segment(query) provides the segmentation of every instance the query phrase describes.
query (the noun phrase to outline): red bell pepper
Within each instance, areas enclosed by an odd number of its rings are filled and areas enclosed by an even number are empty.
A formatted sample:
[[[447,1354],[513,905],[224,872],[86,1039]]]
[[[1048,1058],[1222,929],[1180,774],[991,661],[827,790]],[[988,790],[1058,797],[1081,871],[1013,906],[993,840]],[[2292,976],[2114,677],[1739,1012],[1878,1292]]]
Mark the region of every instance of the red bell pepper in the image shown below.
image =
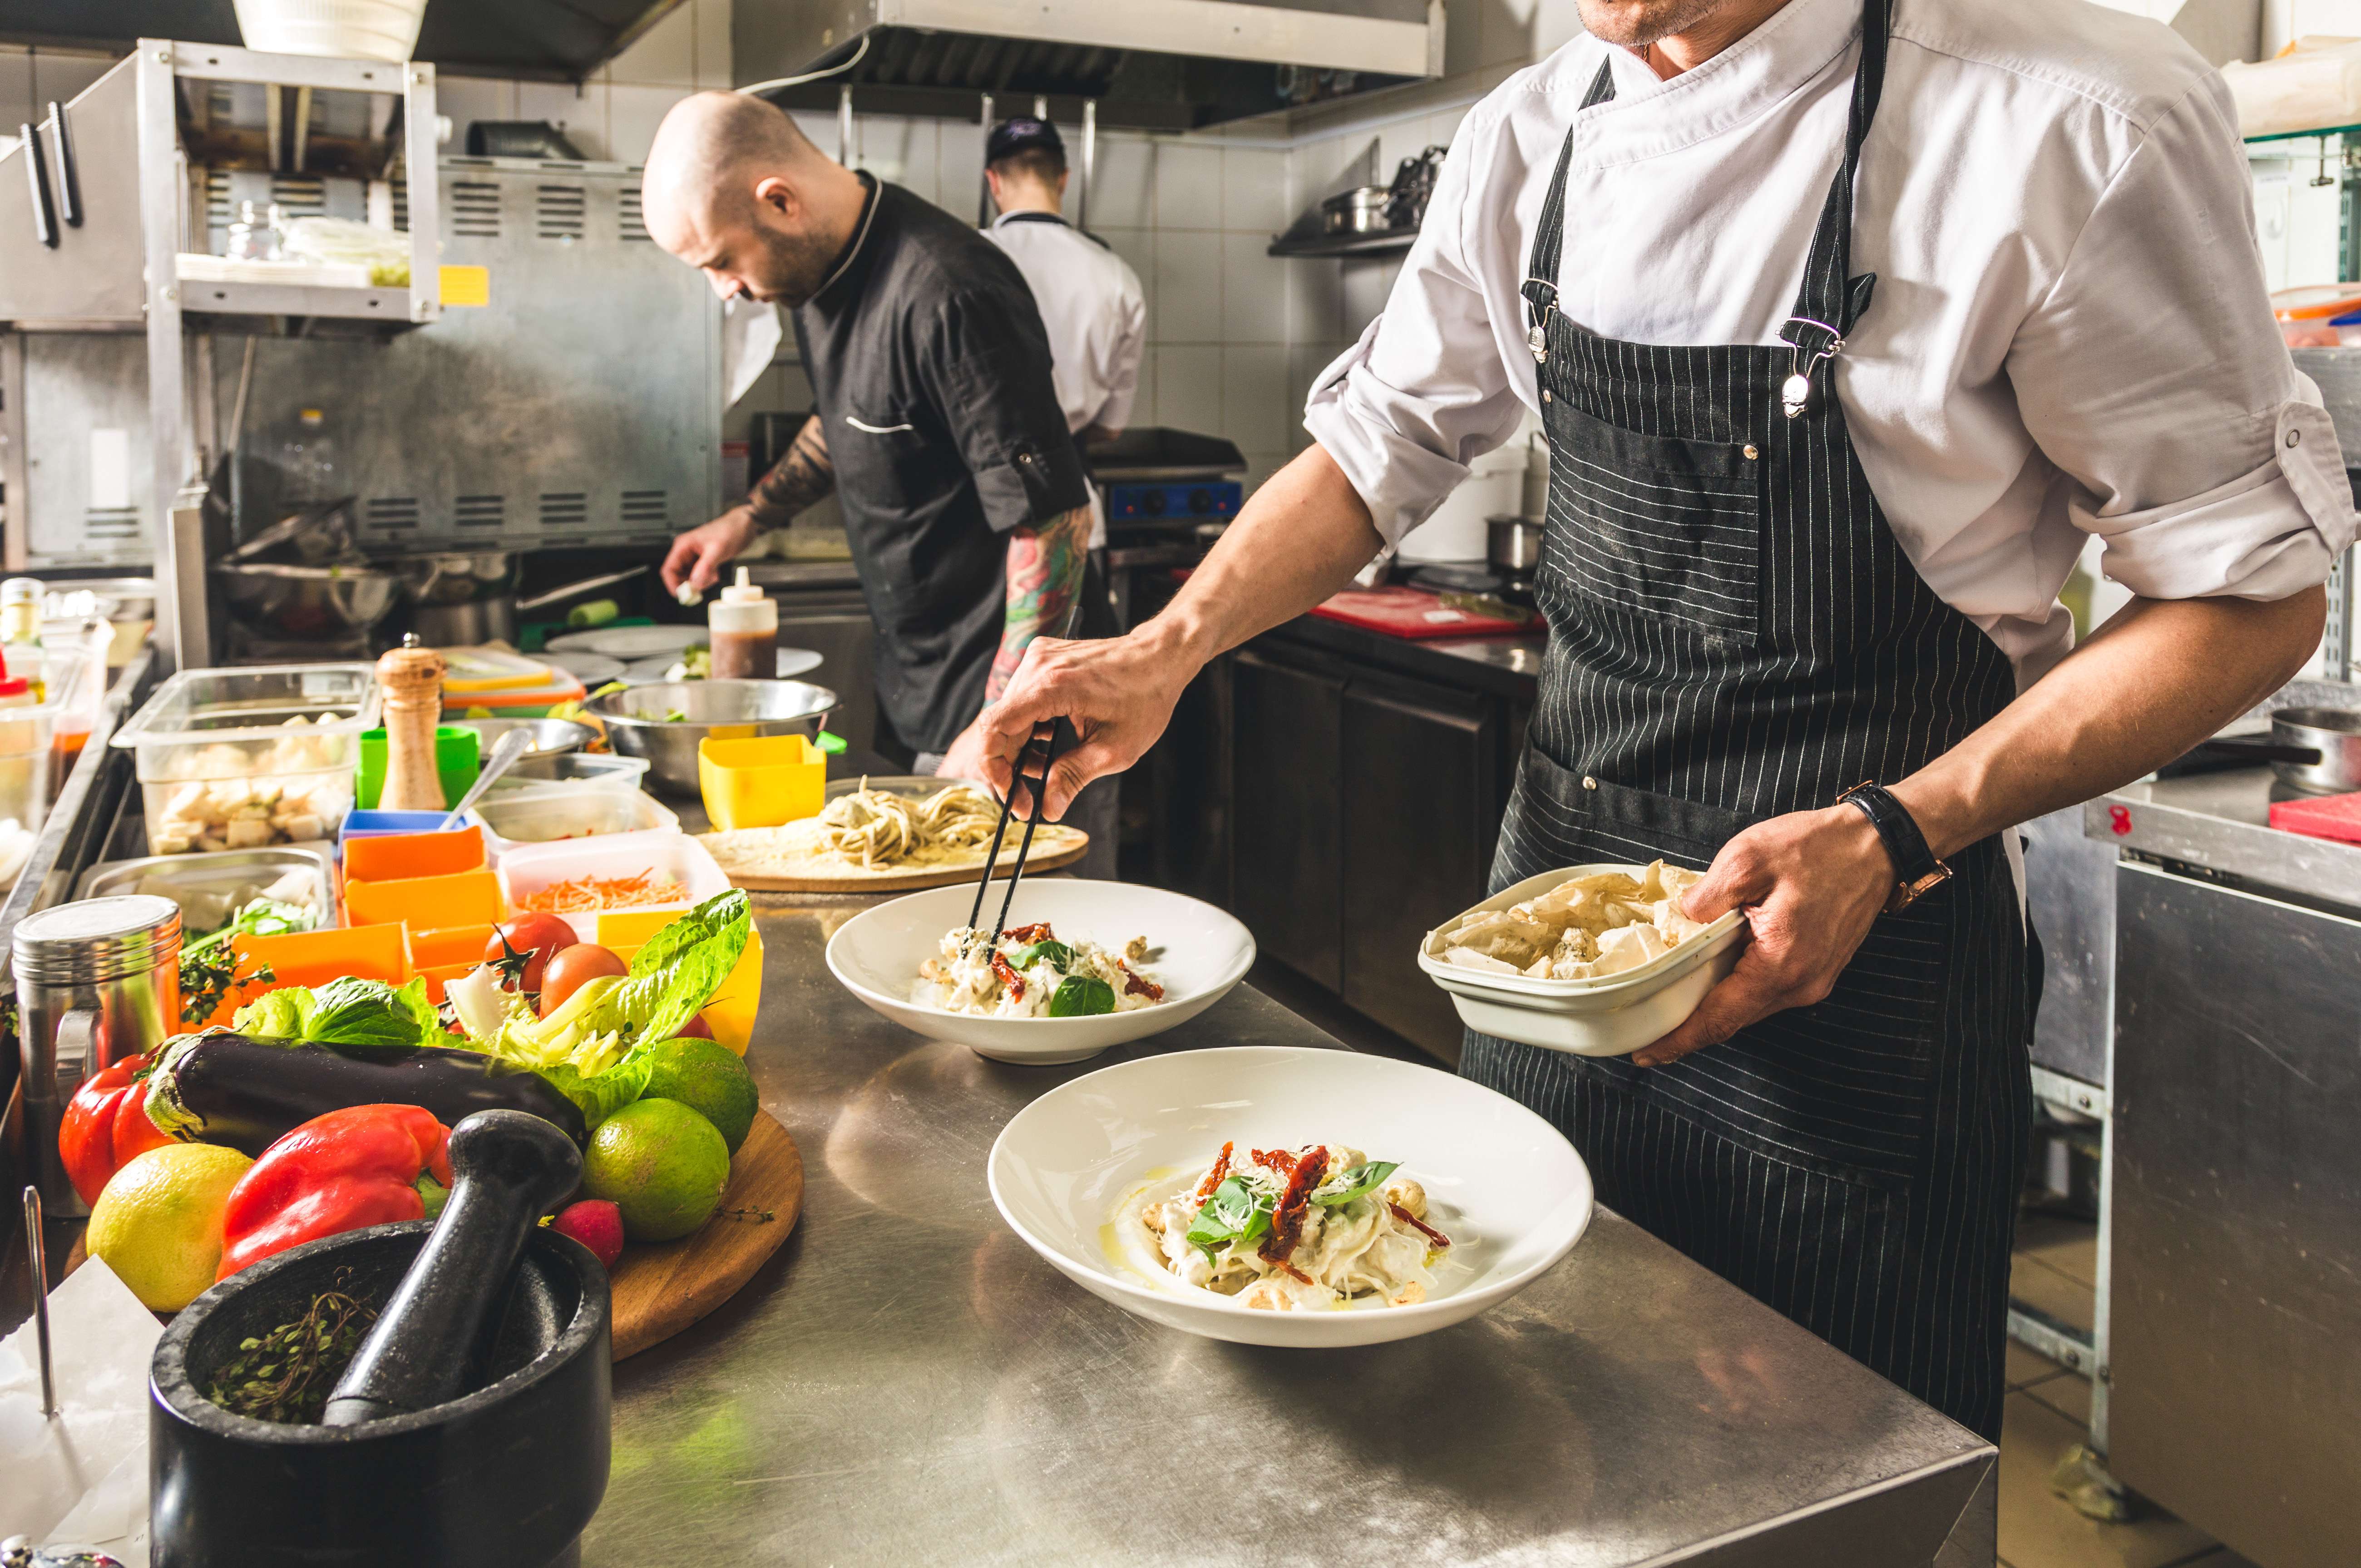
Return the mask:
[[[147,1057],[138,1054],[115,1062],[83,1083],[71,1099],[61,1119],[59,1143],[61,1163],[84,1204],[93,1204],[112,1175],[137,1155],[174,1141],[149,1120],[145,1110]]]
[[[225,1244],[217,1280],[293,1245],[359,1228],[426,1217],[427,1195],[421,1190],[423,1176],[446,1190],[453,1180],[447,1152],[448,1132],[429,1112],[412,1105],[370,1104],[333,1111],[302,1124],[273,1142],[231,1189],[224,1214]]]

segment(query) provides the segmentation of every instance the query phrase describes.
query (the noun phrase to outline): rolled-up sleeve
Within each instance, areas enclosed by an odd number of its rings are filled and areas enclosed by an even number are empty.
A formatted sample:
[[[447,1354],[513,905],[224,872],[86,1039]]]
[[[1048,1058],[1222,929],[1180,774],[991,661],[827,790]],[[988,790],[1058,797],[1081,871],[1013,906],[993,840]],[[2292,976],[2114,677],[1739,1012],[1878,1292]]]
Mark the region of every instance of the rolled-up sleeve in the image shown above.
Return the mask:
[[[2249,180],[2226,87],[2210,76],[2158,121],[2109,181],[2053,286],[2019,329],[2005,363],[2027,431],[2074,485],[2066,505],[2074,525],[2104,540],[2102,566],[2110,577],[2143,597],[2279,598],[2321,583],[2354,537],[2354,504],[2335,433],[2312,383],[2296,370],[2272,318],[2252,225]]]
[[[976,488],[987,522],[996,532],[1041,524],[1090,504],[1089,486],[1057,398],[1046,334],[1029,294],[1020,289],[997,294],[953,292],[942,302],[918,356],[921,372],[936,381],[939,407]]]
[[[1465,228],[1472,170],[1483,163],[1485,131],[1471,115],[1444,162],[1418,240],[1409,253],[1380,316],[1312,384],[1304,415],[1305,428],[1353,483],[1389,548],[1427,518],[1468,473],[1471,462],[1511,438],[1523,416],[1466,253]]]

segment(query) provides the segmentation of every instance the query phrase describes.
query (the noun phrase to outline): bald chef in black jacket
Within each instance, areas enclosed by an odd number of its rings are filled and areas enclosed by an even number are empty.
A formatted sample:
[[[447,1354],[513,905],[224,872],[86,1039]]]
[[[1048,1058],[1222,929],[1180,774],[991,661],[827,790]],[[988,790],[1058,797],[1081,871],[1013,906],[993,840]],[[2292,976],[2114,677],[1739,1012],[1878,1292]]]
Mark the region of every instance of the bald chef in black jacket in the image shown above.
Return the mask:
[[[884,717],[922,771],[981,777],[980,711],[999,694],[1040,629],[1060,630],[1081,588],[1091,519],[1087,484],[1057,397],[1044,326],[1022,274],[990,240],[909,192],[842,167],[815,148],[786,114],[757,98],[717,91],[685,99],[662,122],[645,169],[642,205],[649,232],[670,253],[704,272],[717,293],[785,305],[818,406],[785,455],[737,507],[675,539],[662,569],[668,587],[714,586],[725,563],[831,492],[840,497],[857,572],[877,630],[875,682]]]

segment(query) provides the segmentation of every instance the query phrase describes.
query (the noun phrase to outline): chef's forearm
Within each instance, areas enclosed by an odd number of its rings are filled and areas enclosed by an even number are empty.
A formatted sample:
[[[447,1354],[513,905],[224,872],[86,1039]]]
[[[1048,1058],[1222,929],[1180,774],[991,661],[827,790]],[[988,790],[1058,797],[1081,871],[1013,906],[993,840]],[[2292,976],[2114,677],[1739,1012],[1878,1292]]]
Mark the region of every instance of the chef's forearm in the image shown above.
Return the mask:
[[[1140,630],[1196,668],[1268,628],[1302,614],[1342,589],[1384,546],[1367,507],[1334,459],[1315,443],[1262,485],[1165,611]]]
[[[1035,528],[1015,530],[1010,535],[1006,566],[1006,609],[1002,639],[987,681],[986,701],[996,701],[1021,663],[1026,649],[1038,634],[1066,635],[1070,610],[1078,599],[1083,578],[1092,522],[1092,510],[1083,506]]]
[[[2212,598],[2175,600],[2136,599],[2067,659],[1956,748],[1892,788],[1915,817],[1938,857],[2048,812],[2082,802],[2152,772],[2263,700],[2296,674],[2317,645],[2324,613],[2324,592],[2316,587],[2275,602]]]
[[[798,431],[786,455],[756,483],[746,500],[758,528],[766,531],[788,525],[795,517],[834,491],[836,480],[820,419],[814,413]]]

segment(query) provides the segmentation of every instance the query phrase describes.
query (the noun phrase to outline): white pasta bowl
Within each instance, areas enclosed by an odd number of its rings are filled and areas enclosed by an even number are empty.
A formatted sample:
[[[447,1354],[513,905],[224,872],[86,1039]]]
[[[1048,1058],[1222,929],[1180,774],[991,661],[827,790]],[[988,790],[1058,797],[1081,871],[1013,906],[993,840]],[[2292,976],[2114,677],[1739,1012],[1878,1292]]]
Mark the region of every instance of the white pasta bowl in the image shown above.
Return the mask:
[[[1142,968],[1166,990],[1164,1002],[1126,1012],[1067,1018],[1001,1018],[958,1014],[911,1000],[922,963],[938,956],[943,935],[968,923],[977,890],[972,883],[927,890],[891,900],[856,916],[836,931],[825,952],[835,978],[875,1011],[920,1035],[965,1046],[983,1056],[1013,1063],[1051,1065],[1082,1060],[1117,1045],[1148,1037],[1196,1015],[1232,989],[1253,964],[1256,949],[1252,937],[1239,921],[1209,904],[1165,890],[1116,882],[1046,878],[1019,882],[1006,921],[1011,927],[1049,921],[1061,938],[1083,938],[1117,952],[1134,937],[1143,937],[1160,953]],[[1006,883],[994,879],[982,915],[987,928],[997,913]]]
[[[1593,1182],[1578,1153],[1547,1121],[1500,1093],[1433,1068],[1335,1048],[1226,1047],[1172,1052],[1123,1062],[1069,1081],[1042,1095],[1012,1119],[994,1145],[987,1165],[990,1191],[1005,1222],[1046,1261],[1093,1293],[1147,1320],[1206,1337],[1246,1343],[1316,1348],[1382,1343],[1446,1328],[1515,1295],[1564,1257],[1585,1231],[1593,1209]],[[1228,1140],[1241,1151],[1334,1139],[1399,1167],[1427,1190],[1430,1217],[1455,1243],[1436,1269],[1435,1295],[1421,1304],[1283,1311],[1245,1307],[1227,1296],[1136,1270],[1109,1252],[1116,1210],[1150,1178],[1203,1168]]]
[[[1748,932],[1738,911],[1729,912],[1707,926],[1704,931],[1646,964],[1597,979],[1551,980],[1470,968],[1444,961],[1442,938],[1479,914],[1500,910],[1538,895],[1573,878],[1613,872],[1642,875],[1645,866],[1601,863],[1548,872],[1525,880],[1454,917],[1425,935],[1417,956],[1418,967],[1450,995],[1464,1023],[1481,1033],[1552,1050],[1587,1056],[1627,1055],[1667,1035],[1693,1013],[1709,990],[1735,968]]]

